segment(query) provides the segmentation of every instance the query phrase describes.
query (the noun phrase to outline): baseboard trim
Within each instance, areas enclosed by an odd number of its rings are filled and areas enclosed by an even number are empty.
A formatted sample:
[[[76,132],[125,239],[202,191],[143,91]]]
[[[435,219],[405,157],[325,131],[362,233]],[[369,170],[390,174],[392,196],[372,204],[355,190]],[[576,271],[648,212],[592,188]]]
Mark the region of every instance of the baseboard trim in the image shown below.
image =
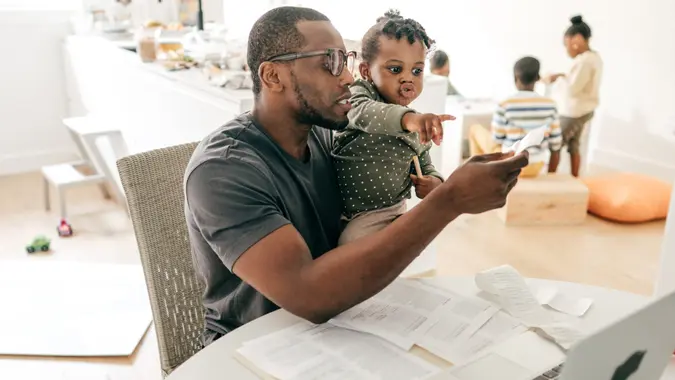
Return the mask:
[[[76,153],[72,151],[67,151],[47,151],[8,155],[0,156],[0,176],[6,175],[17,174],[39,170],[43,166],[78,160],[80,159]]]
[[[623,172],[633,172],[656,177],[666,181],[671,182],[675,179],[675,165],[671,165],[645,158],[633,156],[617,150],[602,148],[596,148],[593,152],[590,164],[604,167]]]

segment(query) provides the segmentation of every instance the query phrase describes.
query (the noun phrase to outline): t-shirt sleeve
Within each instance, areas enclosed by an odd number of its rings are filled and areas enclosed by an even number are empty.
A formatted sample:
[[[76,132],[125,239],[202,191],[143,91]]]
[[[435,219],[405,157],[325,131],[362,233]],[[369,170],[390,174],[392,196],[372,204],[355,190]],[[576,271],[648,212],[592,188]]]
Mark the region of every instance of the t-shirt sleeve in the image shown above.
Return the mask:
[[[185,191],[187,208],[203,237],[231,272],[234,264],[241,255],[263,238],[279,228],[291,222],[284,217],[280,208],[279,198],[270,178],[252,164],[236,158],[210,160],[196,167],[186,180]]]

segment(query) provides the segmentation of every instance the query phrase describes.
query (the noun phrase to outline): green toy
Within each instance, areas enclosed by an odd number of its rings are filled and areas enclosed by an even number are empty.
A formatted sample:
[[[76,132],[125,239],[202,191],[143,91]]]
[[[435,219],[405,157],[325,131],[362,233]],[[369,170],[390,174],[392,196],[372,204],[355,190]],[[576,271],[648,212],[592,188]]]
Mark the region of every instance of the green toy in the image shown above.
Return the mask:
[[[50,248],[50,239],[43,235],[39,236],[35,237],[31,244],[27,245],[25,250],[29,253],[33,253],[37,251],[47,252]]]

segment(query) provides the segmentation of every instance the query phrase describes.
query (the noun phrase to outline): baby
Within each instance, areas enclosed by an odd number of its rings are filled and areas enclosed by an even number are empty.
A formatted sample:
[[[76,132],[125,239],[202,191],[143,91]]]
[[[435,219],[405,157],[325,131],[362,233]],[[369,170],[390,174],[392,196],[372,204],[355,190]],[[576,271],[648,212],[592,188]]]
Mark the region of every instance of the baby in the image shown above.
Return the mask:
[[[423,198],[444,181],[441,175],[434,167],[430,158],[431,141],[439,145],[443,135],[442,121],[455,119],[448,115],[420,114],[407,106],[419,96],[423,88],[423,75],[426,55],[434,41],[429,38],[421,25],[414,20],[402,18],[397,11],[389,11],[364,35],[362,42],[362,61],[359,66],[360,77],[351,87],[349,126],[335,134],[333,154],[339,185],[343,200],[343,215],[348,223],[339,240],[341,245],[382,229],[406,211],[406,201],[414,184],[417,197]]]

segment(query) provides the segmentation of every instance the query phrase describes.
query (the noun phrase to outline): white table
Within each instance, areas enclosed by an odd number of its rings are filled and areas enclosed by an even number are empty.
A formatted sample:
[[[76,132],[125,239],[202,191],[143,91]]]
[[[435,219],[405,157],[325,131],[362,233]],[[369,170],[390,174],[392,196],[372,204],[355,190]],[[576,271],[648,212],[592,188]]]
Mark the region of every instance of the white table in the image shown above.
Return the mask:
[[[254,321],[224,336],[195,355],[174,371],[166,380],[190,380],[194,379],[207,380],[235,379],[240,380],[255,380],[259,378],[236,360],[233,355],[244,342],[290,326],[300,319],[283,310],[278,310]],[[533,279],[529,279],[530,284],[536,287],[554,286],[571,295],[592,297],[595,301],[592,307],[583,318],[581,328],[590,332],[594,331],[610,323],[645,304],[650,299],[639,295],[608,289],[571,283]],[[461,294],[469,296],[477,294],[478,290],[472,277],[439,277],[426,280]],[[675,359],[669,365],[663,379],[675,379]]]

